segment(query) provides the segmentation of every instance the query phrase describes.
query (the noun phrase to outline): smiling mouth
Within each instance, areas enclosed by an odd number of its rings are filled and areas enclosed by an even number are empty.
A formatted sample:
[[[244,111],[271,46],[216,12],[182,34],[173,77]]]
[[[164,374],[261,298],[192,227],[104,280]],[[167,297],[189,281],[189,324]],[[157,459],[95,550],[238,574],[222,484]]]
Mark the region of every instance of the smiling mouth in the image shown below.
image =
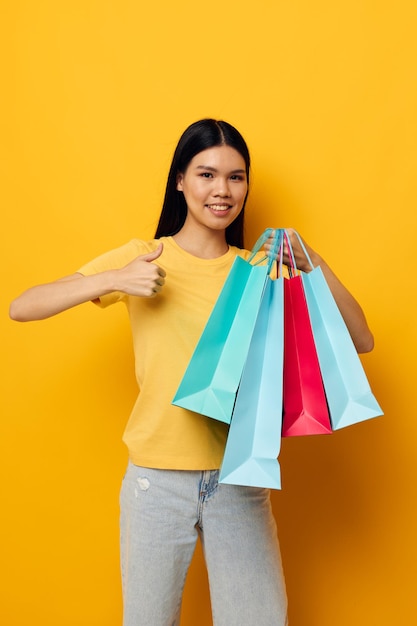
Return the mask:
[[[232,205],[225,205],[209,204],[211,205],[206,205],[206,207],[214,211],[219,212],[224,212],[232,208]]]

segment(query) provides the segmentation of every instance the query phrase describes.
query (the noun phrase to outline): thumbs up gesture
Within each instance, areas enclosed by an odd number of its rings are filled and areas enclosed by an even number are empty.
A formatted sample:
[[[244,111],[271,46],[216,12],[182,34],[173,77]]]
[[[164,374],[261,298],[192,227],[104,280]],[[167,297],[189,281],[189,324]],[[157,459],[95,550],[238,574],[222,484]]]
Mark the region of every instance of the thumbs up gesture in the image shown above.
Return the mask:
[[[163,249],[163,245],[161,242],[156,250],[136,258],[127,265],[119,270],[118,283],[118,290],[129,295],[144,297],[155,297],[161,290],[165,281],[166,272],[154,262],[161,256]]]

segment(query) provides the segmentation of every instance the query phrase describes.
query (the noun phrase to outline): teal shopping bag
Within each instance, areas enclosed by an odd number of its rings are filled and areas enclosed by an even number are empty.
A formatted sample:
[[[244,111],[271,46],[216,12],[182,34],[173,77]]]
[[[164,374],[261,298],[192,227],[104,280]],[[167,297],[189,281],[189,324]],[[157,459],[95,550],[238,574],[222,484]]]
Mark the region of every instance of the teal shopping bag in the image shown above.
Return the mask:
[[[282,417],[282,383],[284,320],[283,297],[283,277],[275,280],[268,279],[257,318],[234,408],[219,479],[220,483],[281,489],[280,465],[277,458],[280,450]]]
[[[330,414],[332,429],[335,430],[382,415],[383,413],[371,390],[369,383],[348,330],[320,267],[314,267],[301,239],[297,233],[301,245],[312,268],[311,272],[302,274],[302,278],[319,361]]]
[[[230,422],[237,391],[266,281],[274,261],[272,255],[264,265],[253,264],[253,259],[274,231],[268,228],[257,241],[248,262],[240,257],[236,258],[188,365],[172,402],[175,405],[210,417],[226,423]],[[276,249],[280,231],[276,231],[274,239]]]

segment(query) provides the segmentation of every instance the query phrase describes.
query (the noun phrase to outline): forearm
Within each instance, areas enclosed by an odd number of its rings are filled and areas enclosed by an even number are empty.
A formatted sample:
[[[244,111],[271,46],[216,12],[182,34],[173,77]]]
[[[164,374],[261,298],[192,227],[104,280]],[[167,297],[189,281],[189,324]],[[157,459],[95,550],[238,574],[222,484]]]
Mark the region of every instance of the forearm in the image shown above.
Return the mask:
[[[345,322],[357,351],[363,353],[371,351],[374,346],[374,338],[369,328],[363,311],[359,304],[356,300],[341,282],[323,259],[314,253],[313,265],[320,265],[330,289]]]
[[[14,320],[24,322],[45,319],[85,302],[95,300],[101,296],[116,290],[116,280],[114,271],[108,271],[92,276],[84,276],[80,274],[74,274],[68,277],[53,282],[32,287],[24,292],[10,304],[10,317]]]

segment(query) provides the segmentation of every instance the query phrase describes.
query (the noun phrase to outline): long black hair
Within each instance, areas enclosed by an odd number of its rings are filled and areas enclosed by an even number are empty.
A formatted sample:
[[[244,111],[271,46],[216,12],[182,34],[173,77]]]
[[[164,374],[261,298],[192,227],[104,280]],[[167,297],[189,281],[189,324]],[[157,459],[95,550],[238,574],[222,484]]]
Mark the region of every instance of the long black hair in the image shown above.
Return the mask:
[[[176,147],[169,172],[163,205],[158,225],[155,234],[155,238],[174,235],[181,229],[185,221],[187,213],[187,207],[183,193],[177,190],[177,182],[178,174],[184,174],[190,162],[196,154],[209,148],[225,145],[232,147],[240,153],[245,162],[247,180],[249,185],[250,156],[247,145],[239,131],[227,122],[206,118],[191,124],[183,133]],[[244,248],[244,210],[246,202],[246,197],[242,209],[238,216],[226,229],[226,240],[228,244]]]

